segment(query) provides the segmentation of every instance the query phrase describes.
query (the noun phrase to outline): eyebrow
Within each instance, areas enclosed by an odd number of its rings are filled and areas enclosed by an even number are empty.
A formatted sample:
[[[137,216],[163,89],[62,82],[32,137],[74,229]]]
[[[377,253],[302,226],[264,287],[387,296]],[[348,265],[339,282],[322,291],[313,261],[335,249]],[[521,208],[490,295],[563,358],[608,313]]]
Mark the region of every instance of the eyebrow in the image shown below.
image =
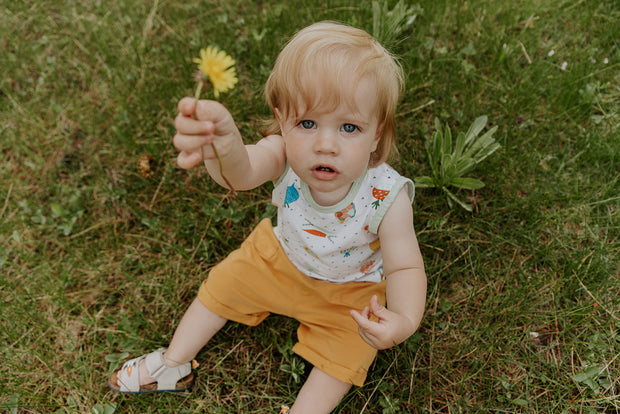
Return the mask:
[[[370,124],[370,123],[359,120],[357,121],[353,121],[345,122],[345,123],[354,125],[364,130],[367,129]]]
[[[342,118],[348,123],[354,123],[367,125],[371,122],[366,120],[368,118],[358,111],[350,111],[347,115]],[[299,120],[310,119],[314,117],[319,116],[322,114],[332,112],[331,110],[325,111],[320,111],[313,109],[302,113],[296,113],[292,114],[294,119]],[[373,113],[369,115],[372,116],[377,115]]]

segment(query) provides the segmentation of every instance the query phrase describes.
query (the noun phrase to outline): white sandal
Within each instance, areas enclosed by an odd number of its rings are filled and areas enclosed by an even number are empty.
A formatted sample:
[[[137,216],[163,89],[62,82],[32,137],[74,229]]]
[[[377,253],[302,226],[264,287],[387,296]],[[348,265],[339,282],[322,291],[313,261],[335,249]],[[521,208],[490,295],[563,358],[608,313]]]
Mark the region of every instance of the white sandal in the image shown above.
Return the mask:
[[[163,358],[163,354],[167,349],[162,348],[149,354],[125,362],[121,368],[113,373],[109,379],[108,386],[112,389],[119,392],[128,393],[163,392],[163,391],[176,392],[180,392],[188,390],[194,382],[194,375],[191,368],[195,368],[199,365],[194,361],[183,364],[176,367],[168,367]],[[149,377],[153,378],[156,382],[140,386],[139,383],[139,364],[144,360]]]

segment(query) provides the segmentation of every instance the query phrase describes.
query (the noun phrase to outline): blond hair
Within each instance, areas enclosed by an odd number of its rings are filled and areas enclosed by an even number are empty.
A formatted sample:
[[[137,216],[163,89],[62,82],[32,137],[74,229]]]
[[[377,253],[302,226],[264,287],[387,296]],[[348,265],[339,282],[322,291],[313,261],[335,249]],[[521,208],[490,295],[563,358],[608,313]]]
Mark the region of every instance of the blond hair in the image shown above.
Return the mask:
[[[395,115],[396,107],[403,85],[403,72],[396,59],[371,36],[363,30],[334,22],[320,22],[307,27],[298,32],[287,44],[280,53],[265,86],[266,100],[274,114],[277,109],[284,118],[303,116],[298,112],[300,104],[307,112],[317,109],[326,110],[335,109],[342,101],[355,109],[354,100],[355,90],[361,79],[370,79],[374,84],[376,95],[376,111],[381,131],[381,136],[377,148],[371,157],[371,166],[376,166],[388,160],[395,147]],[[273,118],[268,123],[266,135],[281,133],[277,120]]]

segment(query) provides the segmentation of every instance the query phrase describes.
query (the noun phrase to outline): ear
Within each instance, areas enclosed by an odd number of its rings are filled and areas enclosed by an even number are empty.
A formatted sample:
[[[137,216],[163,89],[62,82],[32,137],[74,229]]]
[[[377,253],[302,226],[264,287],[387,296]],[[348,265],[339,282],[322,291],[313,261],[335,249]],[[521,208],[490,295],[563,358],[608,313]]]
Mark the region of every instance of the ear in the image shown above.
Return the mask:
[[[278,107],[274,108],[274,115],[276,120],[280,125],[281,129],[283,125],[284,117],[280,111]]]
[[[374,139],[372,147],[372,152],[376,151],[378,145],[383,135],[384,125],[384,123],[380,123],[378,127]]]
[[[279,125],[281,133],[283,133],[284,129],[283,126],[284,128],[283,122],[284,118],[282,114],[279,109],[278,107],[274,108],[274,116]]]

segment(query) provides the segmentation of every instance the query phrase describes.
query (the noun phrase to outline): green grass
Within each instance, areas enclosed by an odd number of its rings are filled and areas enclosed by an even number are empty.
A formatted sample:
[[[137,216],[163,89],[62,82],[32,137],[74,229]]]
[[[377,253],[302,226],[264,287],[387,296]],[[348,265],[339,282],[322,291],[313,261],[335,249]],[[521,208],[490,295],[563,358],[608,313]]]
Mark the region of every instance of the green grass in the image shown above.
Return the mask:
[[[302,362],[291,353],[296,322],[275,316],[256,328],[228,324],[199,355],[199,382],[193,394],[124,396],[108,391],[105,380],[123,354],[138,355],[166,344],[208,269],[234,249],[262,217],[273,217],[268,186],[231,199],[199,168],[189,172],[176,169],[171,141],[177,99],[193,94],[192,59],[204,45],[217,44],[238,60],[239,86],[223,98],[249,143],[259,138],[260,120],[268,114],[260,90],[280,47],[294,31],[317,20],[334,19],[372,30],[372,4],[342,0],[261,2],[83,1],[16,2],[0,0],[0,149],[0,409],[9,412],[153,412],[270,413],[292,401],[304,378]],[[408,177],[430,175],[423,144],[438,117],[455,132],[466,129],[475,118],[486,113],[501,148],[469,174],[487,185],[476,191],[457,191],[457,195],[473,205],[473,213],[449,209],[441,192],[419,188],[415,203],[415,220],[429,279],[427,311],[420,331],[404,344],[379,354],[365,386],[351,391],[335,413],[616,413],[620,411],[619,156],[620,146],[620,6],[614,1],[473,1],[421,0],[418,18],[395,49],[407,72],[407,88],[399,109],[400,158],[392,164]],[[144,179],[135,168],[140,155],[153,156],[152,176]]]

